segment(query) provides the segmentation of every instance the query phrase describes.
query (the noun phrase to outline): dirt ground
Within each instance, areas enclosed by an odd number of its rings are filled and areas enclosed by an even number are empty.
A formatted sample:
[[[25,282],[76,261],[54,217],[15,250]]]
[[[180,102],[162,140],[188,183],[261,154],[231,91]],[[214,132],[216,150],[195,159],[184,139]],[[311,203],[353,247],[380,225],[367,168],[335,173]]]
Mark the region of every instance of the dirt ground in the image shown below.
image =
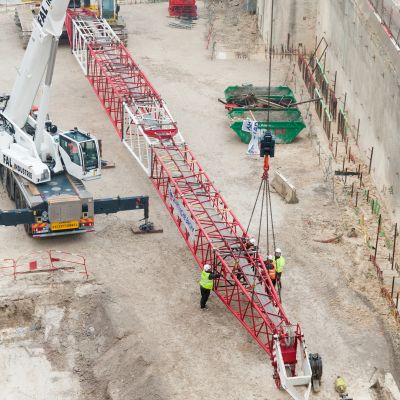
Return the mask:
[[[28,392],[37,400],[55,398],[62,400],[195,399],[247,399],[282,400],[290,398],[286,393],[275,388],[269,359],[215,296],[210,299],[210,311],[203,313],[199,311],[199,269],[147,177],[121,144],[99,102],[67,47],[62,45],[58,51],[51,105],[51,116],[58,125],[66,129],[78,126],[102,138],[105,158],[116,162],[116,168],[104,171],[102,179],[87,185],[97,198],[118,195],[150,195],[151,220],[164,229],[163,234],[134,236],[130,229],[143,216],[139,212],[97,217],[95,234],[36,241],[27,237],[22,227],[10,228],[0,227],[0,257],[15,258],[33,250],[53,248],[78,253],[86,257],[91,278],[88,283],[53,278],[62,290],[46,285],[42,280],[29,282],[20,288],[19,298],[31,297],[23,289],[39,285],[43,294],[30,307],[30,315],[43,315],[35,307],[58,307],[59,324],[52,337],[59,355],[48,351],[42,326],[31,340],[46,349],[47,370],[63,374],[67,389],[61,393],[50,385],[46,393],[29,389],[28,372],[35,369],[35,354],[20,356],[18,340],[0,343],[0,363],[13,357],[19,381],[0,378],[1,387],[7,387],[5,400],[23,400]],[[332,384],[337,375],[343,375],[349,384],[349,393],[357,399],[374,399],[369,387],[371,377],[377,368],[390,372],[399,381],[398,337],[386,304],[379,295],[378,283],[370,265],[361,239],[344,237],[340,244],[324,244],[313,240],[330,238],[334,232],[346,232],[355,222],[339,200],[334,202],[309,136],[307,128],[291,145],[278,145],[272,168],[280,170],[296,186],[300,203],[293,205],[286,205],[277,195],[273,196],[274,220],[278,244],[287,260],[282,296],[285,310],[292,322],[300,321],[310,351],[321,353],[324,364],[322,391],[313,399],[338,399]],[[121,13],[126,19],[129,32],[129,50],[166,101],[188,143],[242,223],[246,224],[257,192],[261,171],[261,159],[246,157],[246,148],[229,128],[225,111],[218,100],[226,86],[244,83],[267,84],[267,62],[244,59],[211,60],[206,45],[207,23],[205,7],[199,2],[200,18],[192,30],[175,29],[167,25],[166,3],[121,6]],[[23,53],[13,20],[13,12],[0,14],[1,38],[0,89],[5,92],[10,90]],[[274,58],[272,84],[277,85],[285,81],[297,89],[297,98],[304,97],[304,90],[298,76],[295,81],[292,74],[295,60]],[[13,328],[34,326],[35,318],[22,319],[18,316]],[[0,209],[14,208],[4,192],[0,191]],[[6,291],[1,301],[6,303],[15,298]],[[0,316],[0,330],[11,329]],[[317,125],[314,130],[324,141],[321,129]],[[16,386],[24,393],[17,396]]]

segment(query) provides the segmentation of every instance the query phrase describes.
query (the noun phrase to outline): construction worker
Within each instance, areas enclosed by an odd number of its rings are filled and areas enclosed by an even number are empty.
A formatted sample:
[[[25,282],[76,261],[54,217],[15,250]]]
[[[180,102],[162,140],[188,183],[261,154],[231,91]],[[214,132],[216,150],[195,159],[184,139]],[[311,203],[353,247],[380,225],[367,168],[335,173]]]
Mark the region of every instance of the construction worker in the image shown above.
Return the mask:
[[[205,264],[201,276],[199,283],[200,285],[201,296],[200,305],[201,309],[207,309],[207,308],[206,304],[210,295],[211,291],[213,288],[213,280],[218,278],[220,277],[220,273],[216,272],[211,272],[211,267],[209,264]]]
[[[285,259],[281,254],[281,250],[280,248],[276,248],[275,252],[275,256],[273,262],[274,265],[276,270],[277,278],[277,282],[279,282],[281,288],[282,287],[281,278],[281,277],[285,264]]]
[[[235,250],[240,250],[238,251],[242,252],[241,244],[243,244],[243,245],[247,251],[251,252],[255,251],[256,247],[256,241],[254,238],[250,238],[250,239],[244,236],[240,238],[240,242],[242,243],[236,243],[231,246],[232,249]]]
[[[75,163],[76,164],[80,165],[80,160],[78,147],[77,147],[76,143],[72,142],[69,142],[68,144],[68,148],[69,154],[71,161]]]
[[[267,260],[264,261],[264,263],[270,278],[274,286],[275,287],[277,279],[277,275],[275,266],[273,262],[273,257],[272,255],[268,255]]]
[[[256,240],[253,238],[249,238],[251,239],[246,239],[245,243],[244,241],[244,246],[246,249],[249,255],[249,257],[247,257],[249,264],[251,261],[250,255],[252,257],[255,257],[257,253],[257,249]]]

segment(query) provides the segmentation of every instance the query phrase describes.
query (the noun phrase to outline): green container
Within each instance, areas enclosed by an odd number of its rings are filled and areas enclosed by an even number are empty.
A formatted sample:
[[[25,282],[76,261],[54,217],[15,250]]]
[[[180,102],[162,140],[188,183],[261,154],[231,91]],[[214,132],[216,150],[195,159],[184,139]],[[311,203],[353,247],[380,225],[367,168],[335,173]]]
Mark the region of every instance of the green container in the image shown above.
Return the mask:
[[[247,95],[252,94],[258,97],[266,99],[270,98],[273,99],[285,99],[290,100],[291,104],[296,102],[294,95],[292,91],[289,87],[285,86],[271,87],[268,95],[268,87],[257,86],[249,85],[234,86],[230,86],[226,88],[224,92],[225,98],[228,103],[235,102],[235,98],[243,97]]]
[[[298,109],[286,109],[282,110],[270,109],[269,123],[268,121],[268,110],[244,110],[240,108],[233,108],[228,114],[232,121],[230,126],[244,143],[248,144],[251,139],[251,133],[242,130],[243,120],[249,119],[257,121],[258,123],[259,130],[270,130],[277,143],[291,143],[295,138],[306,126]]]

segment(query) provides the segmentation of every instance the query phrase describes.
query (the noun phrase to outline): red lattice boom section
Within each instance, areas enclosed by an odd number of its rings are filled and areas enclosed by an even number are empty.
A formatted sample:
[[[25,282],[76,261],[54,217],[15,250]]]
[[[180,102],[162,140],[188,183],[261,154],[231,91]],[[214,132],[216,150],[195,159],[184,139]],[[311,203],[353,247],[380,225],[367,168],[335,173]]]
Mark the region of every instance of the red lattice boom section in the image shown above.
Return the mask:
[[[157,140],[151,144],[151,165],[150,178],[196,260],[201,268],[207,263],[222,274],[215,284],[215,293],[272,359],[272,363],[276,373],[277,365],[274,347],[279,340],[284,363],[295,376],[296,367],[299,363],[298,350],[303,343],[301,330],[297,324],[292,326],[286,316],[260,256],[247,250],[245,242],[248,237],[246,232],[208,176],[199,164],[187,145],[178,141],[178,129],[161,98],[132,58],[123,44],[118,42],[101,43],[94,38],[88,45],[88,54],[87,77],[109,116],[119,136],[123,139],[128,127],[124,126],[126,119],[123,113],[130,112],[132,124],[136,124],[138,131]],[[276,381],[279,387],[279,375],[275,373]]]
[[[201,167],[187,145],[162,144],[153,148],[152,174],[151,179],[192,253],[201,267],[208,262],[222,275],[215,283],[215,293],[269,355],[272,356],[273,335],[278,334],[281,339],[281,346],[285,363],[292,365],[294,373],[296,358],[297,344],[301,337],[299,326],[293,327],[296,339],[290,346],[286,346],[290,324],[283,310],[265,267],[261,259],[246,249],[243,238],[247,238],[246,232],[206,173]],[[188,229],[181,212],[174,204],[179,201],[195,223],[196,229],[194,233]]]
[[[150,137],[161,138],[171,137],[177,133],[177,126],[164,108],[162,99],[152,86],[144,74],[133,60],[125,47],[122,43],[112,43],[105,46],[99,46],[94,43],[89,45],[88,78],[121,138],[123,137],[124,128],[123,124],[124,120],[125,104],[142,124],[143,132]]]

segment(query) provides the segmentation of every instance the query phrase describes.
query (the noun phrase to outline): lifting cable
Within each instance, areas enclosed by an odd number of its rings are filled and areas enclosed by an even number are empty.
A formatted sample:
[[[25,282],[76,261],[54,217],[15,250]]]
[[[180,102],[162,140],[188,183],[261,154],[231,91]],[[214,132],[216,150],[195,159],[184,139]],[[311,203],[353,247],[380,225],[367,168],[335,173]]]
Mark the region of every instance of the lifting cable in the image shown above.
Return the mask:
[[[256,249],[255,254],[255,258],[258,259],[264,207],[265,203],[265,209],[266,227],[267,255],[271,254],[270,251],[270,236],[272,236],[272,241],[273,251],[275,252],[276,247],[272,208],[270,184],[269,181],[269,161],[270,157],[274,157],[275,140],[272,138],[272,134],[269,130],[270,114],[270,107],[267,108],[267,130],[260,142],[260,156],[264,158],[263,173],[251,214],[247,227],[246,232],[249,232],[252,220],[259,200],[260,194],[262,191],[260,214],[258,224],[258,232]],[[272,63],[272,48],[274,8],[274,0],[271,1],[271,18],[269,44],[269,60],[268,83],[268,100],[271,95]],[[254,269],[254,277],[252,295],[254,297],[256,282],[257,271]],[[280,288],[278,285],[279,296],[280,298]]]
[[[257,247],[257,255],[258,253],[260,239],[264,202],[264,196],[265,198],[266,221],[267,241],[267,255],[270,254],[270,227],[271,231],[273,248],[274,252],[276,248],[275,243],[275,234],[274,230],[272,209],[269,176],[269,157],[274,157],[274,148],[275,142],[272,138],[272,132],[267,131],[261,141],[260,152],[260,156],[264,158],[264,170],[256,198],[247,227],[246,232],[249,232],[251,224],[261,192],[262,191],[261,211],[258,230]],[[271,1],[271,18],[269,44],[269,60],[268,83],[268,99],[271,94],[272,64],[272,46],[274,19],[274,0]],[[270,107],[267,108],[267,128],[270,121]]]

